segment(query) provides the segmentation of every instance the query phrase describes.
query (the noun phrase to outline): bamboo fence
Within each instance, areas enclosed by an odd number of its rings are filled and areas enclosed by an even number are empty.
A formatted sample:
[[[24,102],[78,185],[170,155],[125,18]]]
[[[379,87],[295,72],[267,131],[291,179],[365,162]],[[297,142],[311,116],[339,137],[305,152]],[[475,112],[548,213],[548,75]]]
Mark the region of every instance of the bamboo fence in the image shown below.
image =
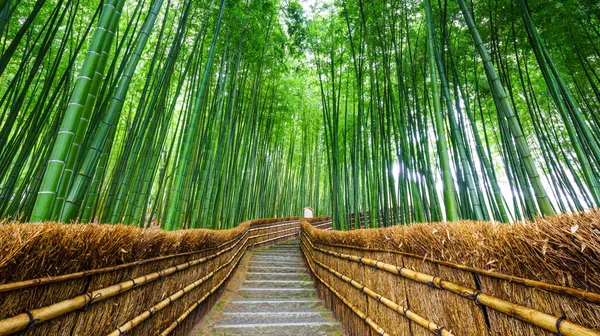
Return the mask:
[[[187,334],[218,299],[223,287],[247,249],[291,238],[299,234],[298,217],[244,221],[236,229],[217,231],[200,229],[169,232],[108,225],[8,224],[0,226],[0,244],[3,253],[0,259],[0,336],[18,333],[24,335],[107,335]]]
[[[345,232],[323,230],[325,218],[301,220],[301,236],[303,252],[318,283],[317,287],[327,305],[344,324],[349,334],[378,334],[365,320],[366,316],[388,335],[600,335],[600,268],[600,212],[589,212],[540,219],[534,222],[510,225],[475,222],[437,223]]]

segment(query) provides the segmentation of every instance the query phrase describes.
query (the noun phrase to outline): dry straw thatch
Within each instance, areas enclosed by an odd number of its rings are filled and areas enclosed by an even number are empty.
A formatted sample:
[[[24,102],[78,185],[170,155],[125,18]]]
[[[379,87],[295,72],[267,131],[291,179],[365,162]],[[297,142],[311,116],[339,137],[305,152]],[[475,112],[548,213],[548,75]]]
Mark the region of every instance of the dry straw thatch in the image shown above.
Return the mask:
[[[321,249],[374,261],[366,265],[356,261],[347,260],[316,250],[312,251],[315,259],[416,313],[440,324],[458,335],[552,335],[552,333],[486,306],[478,307],[473,298],[428,286],[381,269],[383,264],[393,265],[395,271],[401,268],[435,276],[438,283],[442,279],[463,288],[470,288],[495,298],[538,311],[554,317],[565,317],[559,321],[562,334],[571,322],[594,330],[597,335],[600,326],[600,210],[585,213],[569,214],[511,225],[465,221],[454,223],[417,224],[372,230],[360,230],[341,232],[319,230],[306,223],[302,225],[307,238]],[[393,335],[427,335],[431,333],[393,312],[382,304],[354,289],[354,293],[348,290],[343,295],[357,306],[361,300],[370,315],[383,329]],[[336,290],[343,292],[347,284],[335,277],[327,278]],[[323,278],[326,270],[317,268]],[[378,268],[371,267],[378,261]]]
[[[312,257],[308,257],[307,259],[309,267],[314,277],[318,279],[322,286],[326,288],[333,294],[350,310],[359,318],[363,320],[370,328],[380,336],[388,336],[390,335],[363,312],[349,301],[341,294],[335,290],[332,286],[320,277],[319,277],[315,271],[314,265],[316,260]],[[306,250],[304,244],[302,245],[302,249],[306,255],[306,253],[310,254],[310,252]]]
[[[67,225],[54,223],[36,224],[3,223],[0,227],[0,336],[11,329],[1,330],[8,320],[28,317],[25,311],[34,313],[35,327],[21,333],[29,335],[78,334],[85,335],[105,334],[141,315],[168,297],[178,298],[159,310],[152,310],[152,315],[127,333],[133,335],[157,334],[169,328],[176,334],[185,334],[217,300],[219,292],[248,246],[285,239],[298,230],[297,217],[256,220],[243,222],[235,229],[218,231],[208,230],[188,230],[169,232],[153,229],[141,229],[117,225]],[[104,297],[96,295],[92,301],[84,293],[103,293]],[[37,321],[41,316],[52,316],[48,322]],[[51,305],[60,306],[58,310],[47,308]]]

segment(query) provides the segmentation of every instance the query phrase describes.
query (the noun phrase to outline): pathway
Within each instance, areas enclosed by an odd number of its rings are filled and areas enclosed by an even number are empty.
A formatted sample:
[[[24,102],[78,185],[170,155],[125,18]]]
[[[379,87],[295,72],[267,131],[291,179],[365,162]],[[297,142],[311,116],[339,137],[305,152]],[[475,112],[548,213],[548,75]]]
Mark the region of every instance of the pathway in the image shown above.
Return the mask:
[[[313,283],[309,277],[307,267],[302,257],[298,239],[277,244],[267,248],[255,249],[250,258],[245,280],[232,285],[240,286],[230,302],[225,303],[225,309],[210,328],[213,335],[342,335],[341,326],[324,306],[322,301],[317,298]]]

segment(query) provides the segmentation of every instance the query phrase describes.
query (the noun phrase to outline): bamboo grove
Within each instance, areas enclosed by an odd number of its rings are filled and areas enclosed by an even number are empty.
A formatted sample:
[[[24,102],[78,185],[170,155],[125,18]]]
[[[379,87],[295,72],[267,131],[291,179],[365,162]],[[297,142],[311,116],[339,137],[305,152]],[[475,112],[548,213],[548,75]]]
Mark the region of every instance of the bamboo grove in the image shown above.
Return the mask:
[[[373,227],[402,223],[466,219],[511,222],[543,215],[588,209],[599,205],[600,143],[599,40],[600,12],[596,1],[571,0],[554,2],[527,0],[503,1],[428,0],[416,1],[339,0],[318,10],[313,21],[305,27],[314,36],[308,42],[315,56],[315,65],[321,91],[329,167],[332,215],[339,230],[357,226],[365,212],[366,226]]]
[[[325,162],[319,154],[318,130],[308,122],[311,105],[306,103],[303,111],[296,107],[303,102],[298,77],[288,75],[284,33],[278,17],[278,6],[267,1],[185,1],[159,0],[128,2],[123,0],[83,3],[78,0],[39,1],[33,9],[24,2],[10,0],[2,12],[7,19],[2,28],[2,77],[0,154],[2,187],[0,204],[2,216],[37,222],[47,220],[114,223],[148,226],[156,222],[168,230],[184,227],[226,228],[245,219],[271,217],[300,212],[303,204],[328,205],[319,175]]]
[[[245,219],[297,215],[304,206],[312,206],[318,215],[333,215],[335,228],[346,229],[359,224],[363,213],[369,227],[415,222],[467,219],[511,222],[543,215],[587,209],[600,205],[600,8],[595,0],[542,1],[538,0],[338,0],[322,1],[258,0],[103,0],[0,0],[0,217],[35,222],[46,221],[120,223],[145,227],[158,225],[167,230],[183,228],[230,228]]]

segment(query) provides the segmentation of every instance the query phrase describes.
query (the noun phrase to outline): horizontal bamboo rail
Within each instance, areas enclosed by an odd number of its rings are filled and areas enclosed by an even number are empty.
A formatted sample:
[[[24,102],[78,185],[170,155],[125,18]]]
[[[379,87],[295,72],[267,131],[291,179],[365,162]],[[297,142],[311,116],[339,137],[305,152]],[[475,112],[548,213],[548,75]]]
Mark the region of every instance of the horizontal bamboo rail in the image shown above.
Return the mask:
[[[393,301],[376,292],[362,284],[356,281],[315,259],[311,252],[306,248],[304,242],[302,242],[302,250],[309,255],[311,259],[318,265],[354,287],[358,290],[366,294],[382,304],[423,327],[436,335],[447,336],[453,336],[454,334],[443,327],[415,313],[410,310],[399,305]]]
[[[327,225],[332,225],[332,223],[330,222],[326,222],[324,223],[323,223],[315,225],[313,223],[313,227],[317,228],[320,227]]]
[[[273,235],[280,233],[292,231],[296,231],[295,232],[296,235],[299,231],[297,227],[295,228],[286,229],[274,232],[268,232],[266,233],[253,236],[252,235],[249,239]]]
[[[272,223],[254,225],[248,230],[251,231],[267,229],[277,228],[277,227],[293,225],[298,223],[298,221],[296,220],[294,221],[278,222],[278,224],[276,225],[269,225]]]
[[[18,290],[26,288],[74,280],[90,276],[117,271],[142,265],[153,262],[161,261],[178,257],[187,256],[205,252],[221,248],[235,241],[235,245],[249,233],[246,231],[239,237],[234,238],[217,246],[199,250],[169,255],[146,259],[110,267],[106,267],[67,274],[63,275],[53,276],[22,281],[5,284],[0,284],[0,293]]]
[[[314,270],[314,269],[309,261],[308,265],[311,271],[312,275],[316,278],[325,286],[345,304],[349,308],[360,318],[374,330],[380,336],[390,336],[386,332],[369,317],[350,302],[343,296],[338,292],[328,283],[318,276]]]
[[[234,248],[237,245],[232,246],[209,256],[194,260],[161,270],[161,271],[151,273],[110,286],[106,287],[47,306],[35,309],[6,319],[0,320],[0,336],[6,335],[26,329],[76,310],[107,299],[128,291],[132,289],[166,277],[183,270],[196,266],[221,255]]]
[[[214,287],[198,300],[191,306],[186,309],[183,314],[178,317],[175,321],[164,330],[160,334],[160,336],[165,336],[172,332],[181,322],[207,298],[212,294],[217,291],[224,282],[228,280],[232,273],[239,263],[241,257],[237,259],[237,260],[235,265],[230,269],[225,277]],[[247,250],[248,246],[247,245],[244,249],[245,252]]]
[[[341,244],[322,244],[328,246],[359,250],[369,252],[390,253],[430,262],[441,265],[460,270],[475,273],[486,276],[516,283],[530,287],[573,297],[593,303],[600,303],[600,294],[579,289],[558,285],[551,284],[540,281],[518,277],[474,267],[454,263],[436,259],[429,257],[406,252],[357,246],[352,246]],[[314,227],[319,227],[314,225]]]
[[[331,219],[327,219],[325,220],[321,220],[312,222],[310,223],[314,226],[316,224],[320,225],[321,224],[325,223],[326,224],[332,224],[332,220]]]
[[[248,249],[246,244],[244,247],[240,247],[228,261],[200,279],[197,280],[171,295],[165,299],[159,302],[152,307],[135,317],[112,332],[107,335],[110,336],[119,336],[131,330],[152,316],[152,315],[168,306],[182,297],[186,294],[214,276],[218,272],[232,263],[235,258],[238,258],[240,251]]]
[[[548,314],[483,293],[481,291],[463,286],[422,272],[414,271],[404,267],[393,265],[359,256],[340,253],[333,251],[315,247],[308,235],[303,231],[312,250],[316,250],[333,256],[342,259],[355,262],[373,267],[376,269],[384,271],[424,284],[448,291],[466,298],[473,300],[476,304],[480,304],[551,332],[555,333],[559,333],[565,336],[600,336],[600,332],[585,327],[567,320],[562,317],[558,317]]]
[[[295,236],[299,233],[295,232],[297,233],[294,233],[282,236],[269,239],[264,241],[258,242],[252,244],[253,247],[257,245],[259,245],[270,242],[284,238],[291,237],[291,236]]]
[[[52,277],[29,280],[2,285],[3,291],[8,291],[76,279],[98,274],[124,269],[148,263],[154,261],[159,261],[180,256],[191,255],[216,249],[233,243],[234,244],[211,255],[207,256],[128,280],[90,292],[40,308],[33,309],[24,313],[0,320],[0,336],[14,333],[77,310],[118,295],[132,289],[164,278],[177,272],[185,270],[215,258],[237,247],[242,240],[243,242],[236,254],[241,250],[245,250],[249,247],[290,236],[297,235],[299,231],[298,227],[249,236],[249,231],[266,230],[271,228],[291,225],[295,221],[290,221],[284,225],[274,225],[270,227],[266,226],[258,228],[252,226],[239,236],[215,247],[205,249],[149,259],[116,266],[74,273]],[[293,230],[295,233],[269,239],[260,242],[248,243],[253,239],[285,233]],[[185,293],[175,293],[183,295],[190,290],[184,288]],[[211,272],[213,277],[216,270]],[[196,286],[201,285],[197,282]]]

